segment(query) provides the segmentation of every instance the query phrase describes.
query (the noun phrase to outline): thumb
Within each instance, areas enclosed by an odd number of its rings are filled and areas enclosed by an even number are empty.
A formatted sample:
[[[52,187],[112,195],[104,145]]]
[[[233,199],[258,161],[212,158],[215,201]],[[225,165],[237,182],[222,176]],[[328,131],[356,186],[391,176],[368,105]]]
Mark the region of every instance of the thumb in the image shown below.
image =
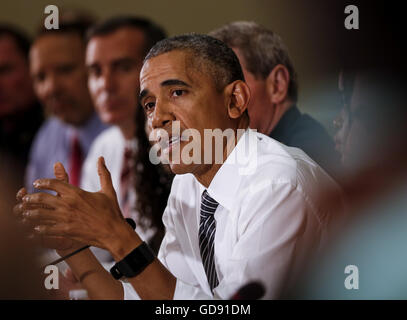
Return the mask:
[[[100,181],[101,188],[101,192],[105,193],[106,195],[113,196],[115,199],[116,195],[115,190],[114,190],[110,173],[106,166],[105,161],[103,157],[99,157],[98,160],[98,173]]]
[[[57,179],[67,183],[69,183],[69,177],[62,163],[60,162],[58,162],[54,164],[54,174],[56,178]]]

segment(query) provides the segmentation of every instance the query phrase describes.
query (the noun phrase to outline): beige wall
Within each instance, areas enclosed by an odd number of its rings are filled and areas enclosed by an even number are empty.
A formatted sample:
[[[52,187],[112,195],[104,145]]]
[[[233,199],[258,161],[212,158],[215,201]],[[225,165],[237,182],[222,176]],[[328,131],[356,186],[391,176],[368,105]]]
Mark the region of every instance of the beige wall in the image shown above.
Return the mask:
[[[336,88],[336,76],[339,66],[339,62],[335,55],[334,37],[335,16],[343,14],[343,7],[327,7],[326,1],[318,0],[309,1],[295,0],[284,1],[270,0],[208,0],[204,1],[186,0],[71,0],[0,0],[0,21],[16,24],[32,34],[43,16],[45,5],[54,4],[60,7],[67,7],[82,8],[94,13],[99,18],[105,18],[115,14],[130,13],[148,17],[165,27],[169,34],[173,35],[188,32],[196,32],[205,33],[227,22],[238,20],[253,20],[271,28],[281,35],[287,45],[299,75],[300,85],[299,105],[302,110],[311,114],[323,122],[326,126],[330,125],[336,111],[333,104],[332,95]]]

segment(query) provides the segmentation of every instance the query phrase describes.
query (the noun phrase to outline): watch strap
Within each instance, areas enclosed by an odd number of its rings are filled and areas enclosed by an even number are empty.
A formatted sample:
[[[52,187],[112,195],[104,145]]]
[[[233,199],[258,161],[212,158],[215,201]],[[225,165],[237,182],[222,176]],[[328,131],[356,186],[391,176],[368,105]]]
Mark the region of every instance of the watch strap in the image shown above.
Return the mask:
[[[136,248],[120,261],[115,264],[110,270],[110,272],[114,278],[118,280],[123,277],[129,278],[134,277],[141,273],[147,266],[153,262],[155,258],[154,254],[146,242],[144,242]]]

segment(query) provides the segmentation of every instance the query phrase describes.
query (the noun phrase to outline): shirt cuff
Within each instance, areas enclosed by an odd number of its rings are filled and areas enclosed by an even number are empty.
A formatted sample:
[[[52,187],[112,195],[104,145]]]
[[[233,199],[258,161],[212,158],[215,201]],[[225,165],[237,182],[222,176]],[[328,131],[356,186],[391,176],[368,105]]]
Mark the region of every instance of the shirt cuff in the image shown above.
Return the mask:
[[[174,293],[173,300],[212,300],[214,296],[210,296],[200,289],[200,287],[193,286],[182,281],[178,279],[176,281],[176,285]]]
[[[141,300],[140,296],[137,293],[133,287],[130,283],[121,281],[123,287],[124,295],[124,300]]]
[[[176,285],[174,293],[173,300],[209,300],[214,299],[214,297],[206,294],[198,287],[193,286],[186,283],[178,279],[176,281]],[[141,300],[140,296],[138,295],[136,291],[130,283],[121,281],[123,287],[124,295],[124,300]]]

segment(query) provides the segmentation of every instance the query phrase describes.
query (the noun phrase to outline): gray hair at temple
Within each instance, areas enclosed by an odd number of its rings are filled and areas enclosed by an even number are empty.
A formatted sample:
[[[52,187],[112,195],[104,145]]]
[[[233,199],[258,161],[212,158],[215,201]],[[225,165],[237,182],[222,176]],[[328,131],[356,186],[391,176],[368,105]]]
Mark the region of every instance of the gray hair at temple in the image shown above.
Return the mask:
[[[219,91],[223,90],[225,86],[237,80],[244,80],[243,72],[237,57],[231,48],[221,41],[207,35],[197,34],[192,33],[177,36],[165,39],[159,42],[153,46],[145,58],[144,62],[162,54],[177,50],[181,51],[185,50],[192,54],[187,63],[203,72],[208,72],[214,82],[216,87]]]
[[[287,48],[279,35],[268,29],[254,22],[240,21],[236,21],[225,25],[209,33],[209,35],[218,39],[224,42],[232,48],[238,49],[241,53],[244,59],[244,63],[247,70],[253,74],[256,78],[265,79],[278,64],[284,65],[287,69],[289,73],[290,79],[288,90],[288,97],[296,103],[298,96],[298,88],[297,75],[289,56]]]

